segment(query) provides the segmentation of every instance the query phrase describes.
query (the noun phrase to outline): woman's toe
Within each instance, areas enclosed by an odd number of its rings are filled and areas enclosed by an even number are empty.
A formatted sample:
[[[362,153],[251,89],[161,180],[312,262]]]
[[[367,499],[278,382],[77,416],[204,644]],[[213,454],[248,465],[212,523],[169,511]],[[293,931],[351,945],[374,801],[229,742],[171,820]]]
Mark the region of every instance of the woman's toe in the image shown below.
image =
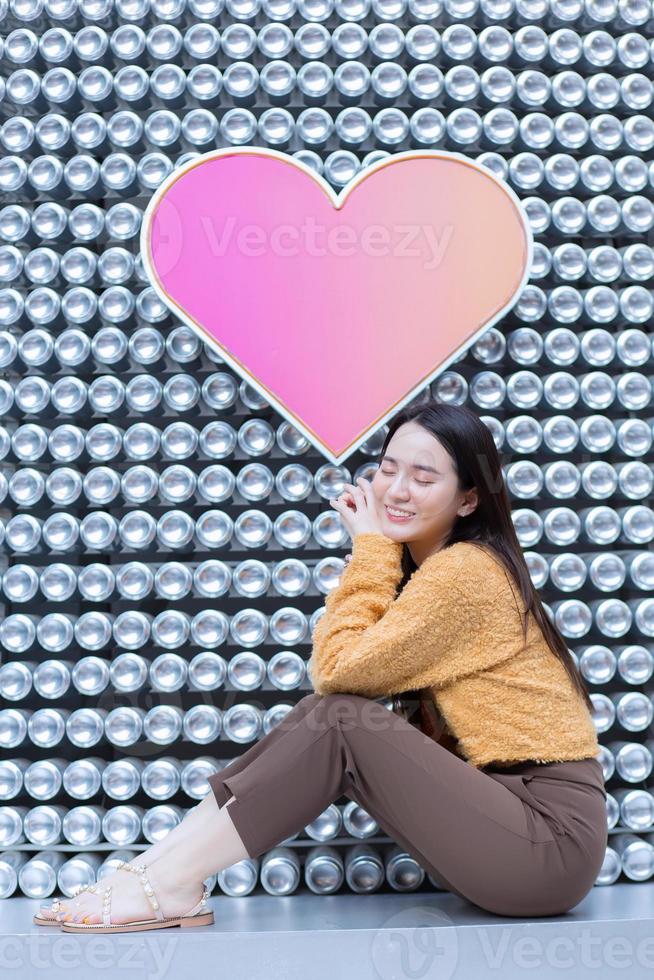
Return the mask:
[[[80,917],[85,914],[85,910],[80,903],[80,905],[73,905],[69,910],[71,918],[67,921],[80,922]]]
[[[72,910],[67,902],[61,902],[58,913],[56,915],[57,921],[70,921],[72,918]]]
[[[85,909],[80,911],[78,921],[83,924],[100,924],[100,917],[98,913],[92,909]]]
[[[78,908],[79,917],[78,921],[84,922],[86,924],[90,924],[99,922],[99,918],[97,915],[97,909],[98,903],[97,896],[89,896],[88,899],[81,903],[79,910]]]

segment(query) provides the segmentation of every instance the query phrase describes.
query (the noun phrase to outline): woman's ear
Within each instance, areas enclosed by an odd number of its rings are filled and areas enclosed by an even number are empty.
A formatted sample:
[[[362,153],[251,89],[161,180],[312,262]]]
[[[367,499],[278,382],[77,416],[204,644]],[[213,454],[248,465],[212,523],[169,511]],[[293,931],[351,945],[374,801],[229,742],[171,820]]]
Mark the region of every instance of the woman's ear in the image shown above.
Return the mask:
[[[474,511],[478,504],[478,494],[476,488],[474,488],[466,493],[466,500],[458,512],[458,516],[466,516]]]

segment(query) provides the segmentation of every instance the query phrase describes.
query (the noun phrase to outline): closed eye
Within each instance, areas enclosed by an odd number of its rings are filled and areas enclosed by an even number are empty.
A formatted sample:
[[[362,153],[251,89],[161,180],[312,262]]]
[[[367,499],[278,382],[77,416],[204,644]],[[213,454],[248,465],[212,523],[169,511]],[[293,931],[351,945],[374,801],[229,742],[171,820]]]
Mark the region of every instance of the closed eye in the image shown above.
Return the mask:
[[[415,483],[416,482],[420,485],[431,485],[436,481],[421,481],[416,479]],[[381,470],[382,475],[393,475],[391,471],[387,471]]]

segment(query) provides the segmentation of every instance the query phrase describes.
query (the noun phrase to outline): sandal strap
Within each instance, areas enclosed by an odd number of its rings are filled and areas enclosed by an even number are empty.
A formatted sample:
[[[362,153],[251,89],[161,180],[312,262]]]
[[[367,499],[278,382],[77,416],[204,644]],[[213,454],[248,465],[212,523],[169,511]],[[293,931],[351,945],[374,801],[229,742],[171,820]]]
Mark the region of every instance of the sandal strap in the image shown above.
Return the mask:
[[[121,860],[116,861],[116,870],[130,870],[135,871],[135,866],[129,862]]]
[[[162,920],[165,918],[162,912],[156,895],[147,876],[147,868],[146,864],[134,865],[128,862],[119,861],[118,867],[131,871],[138,875],[145,892],[155,912],[157,919]],[[199,901],[184,917],[189,917],[198,914],[206,912],[207,900],[210,894],[206,885],[204,885],[202,897]]]
[[[95,892],[96,885],[92,884],[87,884],[83,885],[79,885],[74,888],[71,894],[71,897],[76,897],[83,892],[89,891],[90,892]]]
[[[207,900],[209,896],[209,889],[204,884],[202,897],[194,907],[184,915],[190,917],[197,914],[203,913],[207,911]]]
[[[126,863],[124,866],[126,870],[129,870],[138,875],[139,879],[158,920],[164,920],[164,916],[162,912],[156,895],[147,876],[147,867],[144,863],[136,866]]]
[[[107,886],[104,890],[103,896],[102,915],[102,921],[104,926],[111,926],[111,920],[110,912],[111,902],[111,886]]]

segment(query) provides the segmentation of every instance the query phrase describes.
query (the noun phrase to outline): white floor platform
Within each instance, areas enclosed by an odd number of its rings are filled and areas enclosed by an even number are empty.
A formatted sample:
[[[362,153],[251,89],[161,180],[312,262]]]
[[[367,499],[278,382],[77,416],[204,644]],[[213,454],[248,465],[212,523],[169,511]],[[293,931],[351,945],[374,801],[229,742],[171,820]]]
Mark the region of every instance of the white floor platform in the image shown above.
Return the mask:
[[[57,927],[37,927],[30,920],[40,903],[23,897],[0,901],[0,977],[21,980],[97,980],[101,977],[122,980],[178,980],[242,976],[250,980],[422,980],[427,977],[442,980],[517,980],[537,976],[539,980],[603,980],[607,977],[654,978],[654,882],[595,886],[583,902],[564,916],[541,919],[510,919],[484,913],[450,893],[434,891],[358,895],[347,893],[318,897],[308,890],[279,898],[260,893],[237,899],[215,893],[210,900],[216,920],[212,927],[82,936],[61,933]]]

